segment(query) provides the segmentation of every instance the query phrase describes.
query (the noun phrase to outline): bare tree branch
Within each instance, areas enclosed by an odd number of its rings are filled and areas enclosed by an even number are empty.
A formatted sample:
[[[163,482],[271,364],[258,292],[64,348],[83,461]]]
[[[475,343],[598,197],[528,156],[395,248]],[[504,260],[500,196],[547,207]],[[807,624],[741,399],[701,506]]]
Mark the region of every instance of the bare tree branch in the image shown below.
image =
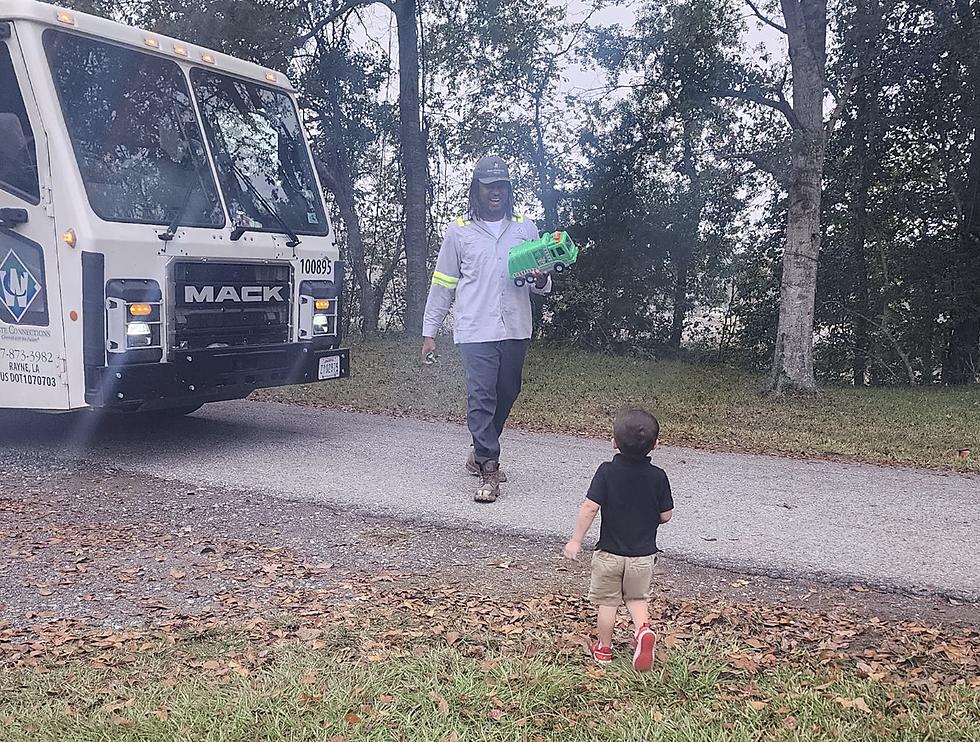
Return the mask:
[[[836,106],[831,115],[826,127],[826,135],[828,138],[832,134],[844,112],[858,80],[864,73],[859,66],[855,66],[838,97]]]
[[[738,151],[730,147],[726,147],[715,151],[718,156],[732,160],[742,160],[754,166],[749,172],[756,170],[764,172],[773,177],[784,190],[788,190],[789,184],[789,168],[777,162],[761,152],[750,152]]]
[[[318,21],[310,31],[296,38],[293,42],[295,46],[301,46],[319,34],[327,25],[349,13],[357,8],[377,3],[383,4],[393,10],[396,0],[349,0],[345,4]]]
[[[792,128],[797,129],[802,127],[791,105],[785,98],[780,91],[778,100],[774,100],[765,96],[757,89],[742,90],[726,89],[718,92],[719,96],[734,98],[768,107],[783,114]]]
[[[757,18],[767,25],[784,34],[788,33],[786,28],[763,15],[759,9],[752,0],[745,0]]]
[[[561,58],[572,50],[576,43],[580,33],[595,14],[604,8],[603,2],[596,2],[585,18],[576,26],[571,40],[566,47],[555,54],[553,58]]]
[[[899,357],[906,372],[909,386],[914,387],[918,385],[917,379],[915,373],[914,368],[908,355],[903,349],[898,339],[890,330],[885,321],[880,322],[853,309],[850,310],[853,314],[879,329],[891,344]]]

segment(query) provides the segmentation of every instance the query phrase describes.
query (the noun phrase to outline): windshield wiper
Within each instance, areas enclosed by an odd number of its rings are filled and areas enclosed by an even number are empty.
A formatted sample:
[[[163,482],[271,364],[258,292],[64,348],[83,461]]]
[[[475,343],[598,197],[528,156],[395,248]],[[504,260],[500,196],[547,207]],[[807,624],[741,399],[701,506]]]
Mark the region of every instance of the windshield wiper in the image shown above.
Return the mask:
[[[181,205],[177,210],[173,218],[167,227],[166,231],[157,235],[160,240],[167,242],[173,240],[189,204],[191,196],[198,186],[193,181],[186,189]]]
[[[290,240],[286,242],[287,247],[294,248],[302,242],[285,220],[234,162],[229,162],[233,171],[249,191],[279,224]],[[233,230],[230,236],[231,241],[238,241],[250,227],[238,225]]]

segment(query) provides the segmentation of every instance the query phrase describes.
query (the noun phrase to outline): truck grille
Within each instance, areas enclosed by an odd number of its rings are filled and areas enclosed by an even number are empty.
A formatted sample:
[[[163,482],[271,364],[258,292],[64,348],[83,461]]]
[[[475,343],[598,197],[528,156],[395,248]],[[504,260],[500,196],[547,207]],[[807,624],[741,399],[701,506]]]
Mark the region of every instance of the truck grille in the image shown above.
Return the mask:
[[[289,265],[281,265],[181,262],[174,265],[174,350],[198,350],[208,348],[260,346],[288,343],[290,336],[291,272]]]

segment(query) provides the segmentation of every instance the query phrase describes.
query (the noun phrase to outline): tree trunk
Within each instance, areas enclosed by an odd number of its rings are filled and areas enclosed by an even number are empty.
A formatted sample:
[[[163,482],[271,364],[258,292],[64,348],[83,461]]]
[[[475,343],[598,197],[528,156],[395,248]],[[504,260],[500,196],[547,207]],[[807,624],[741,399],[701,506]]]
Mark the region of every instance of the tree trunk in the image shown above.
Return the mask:
[[[871,153],[871,142],[877,140],[877,100],[880,90],[880,81],[873,69],[877,45],[873,43],[880,20],[880,9],[877,2],[859,1],[855,22],[859,33],[857,61],[858,68],[865,71],[857,80],[854,96],[853,148],[850,158],[856,165],[851,187],[850,207],[851,223],[848,238],[853,285],[854,348],[852,361],[854,386],[867,385],[868,358],[871,340],[869,319],[871,311],[869,264],[867,253],[867,237],[869,193],[875,177],[875,158]]]
[[[362,333],[370,338],[378,334],[378,328],[380,299],[377,295],[368,270],[362,231],[354,197],[354,178],[345,136],[340,99],[339,83],[335,77],[325,81],[330,108],[328,112],[333,149],[329,154],[329,164],[318,163],[321,178],[334,196],[344,224],[350,261],[350,269],[358,288],[360,312],[362,320]]]
[[[689,256],[686,254],[674,260],[675,284],[674,289],[673,308],[671,332],[669,340],[670,347],[680,350],[686,321],[689,309],[688,300],[689,271],[690,265]]]
[[[673,242],[670,253],[673,265],[675,282],[674,289],[672,323],[669,346],[679,350],[681,346],[687,317],[691,309],[689,295],[691,267],[699,239],[699,228],[705,204],[695,154],[695,142],[698,136],[693,118],[685,116],[683,122],[683,152],[679,170],[688,179],[688,186],[684,201],[686,210],[679,222],[680,231],[679,238]]]
[[[535,161],[535,165],[538,177],[540,194],[544,213],[544,222],[541,226],[543,231],[552,231],[558,228],[558,195],[555,188],[555,181],[552,169],[549,165],[541,116],[541,107],[544,90],[539,89],[534,96]]]
[[[942,376],[943,383],[949,385],[961,385],[975,382],[980,371],[980,49],[976,48],[980,40],[978,10],[974,4],[961,1],[956,3],[956,17],[961,31],[957,43],[962,45],[963,62],[967,69],[965,99],[971,101],[971,109],[968,113],[972,134],[958,238],[958,248],[954,257],[951,327]]]
[[[818,256],[820,243],[820,214],[825,143],[823,112],[826,66],[826,0],[781,0],[788,38],[792,73],[793,120],[792,154],[788,193],[788,216],[780,300],[780,309],[770,386],[771,390],[780,393],[791,390],[811,392],[816,389],[813,359],[813,328]]]
[[[399,100],[401,157],[405,180],[405,217],[406,289],[405,330],[411,333],[420,333],[428,283],[428,243],[426,231],[426,198],[428,175],[428,160],[425,138],[421,126],[420,75],[417,17],[417,0],[396,0],[394,11],[396,16],[399,53]]]

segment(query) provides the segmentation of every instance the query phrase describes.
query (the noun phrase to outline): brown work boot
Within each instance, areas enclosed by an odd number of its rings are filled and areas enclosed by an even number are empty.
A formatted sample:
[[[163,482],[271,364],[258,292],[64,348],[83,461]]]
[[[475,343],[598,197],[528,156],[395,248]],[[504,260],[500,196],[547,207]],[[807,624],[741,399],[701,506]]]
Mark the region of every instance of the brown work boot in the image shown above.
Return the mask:
[[[499,495],[499,463],[491,460],[483,464],[481,475],[481,484],[474,496],[475,501],[481,503],[490,503],[495,502]]]
[[[468,474],[475,477],[481,476],[481,469],[475,460],[475,455],[472,448],[465,464],[465,468]],[[498,481],[501,483],[505,483],[508,481],[505,472],[498,466]]]

